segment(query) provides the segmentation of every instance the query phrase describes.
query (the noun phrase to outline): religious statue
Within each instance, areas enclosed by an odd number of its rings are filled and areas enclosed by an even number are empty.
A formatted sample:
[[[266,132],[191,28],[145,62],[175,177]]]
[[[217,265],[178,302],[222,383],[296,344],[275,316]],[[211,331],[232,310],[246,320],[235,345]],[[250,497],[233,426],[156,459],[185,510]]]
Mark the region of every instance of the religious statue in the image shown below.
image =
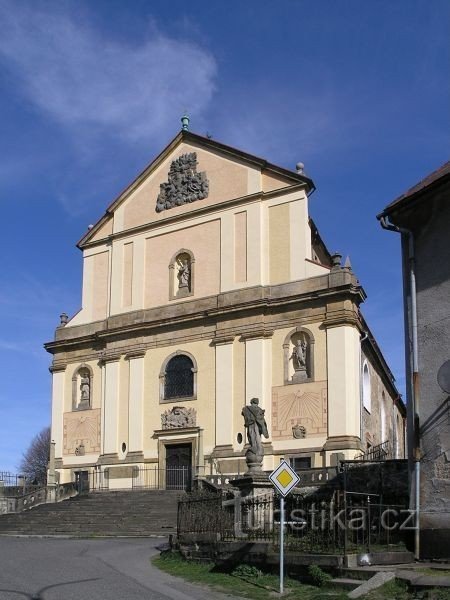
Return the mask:
[[[295,371],[300,370],[306,370],[306,360],[307,344],[306,340],[298,339],[296,345],[293,350],[290,358],[293,360],[293,364]]]
[[[187,258],[179,262],[179,268],[177,276],[179,281],[179,288],[189,288],[190,276],[190,266],[189,261]]]
[[[259,398],[252,398],[249,405],[244,406],[241,413],[244,418],[244,424],[247,431],[247,437],[250,447],[246,453],[246,460],[249,473],[262,471],[262,462],[264,453],[261,438],[262,434],[265,438],[269,438],[269,434],[267,429],[267,425],[264,417],[265,411],[259,407]]]
[[[88,372],[84,372],[81,374],[80,391],[80,403],[85,404],[83,405],[89,404],[90,398],[90,378]]]

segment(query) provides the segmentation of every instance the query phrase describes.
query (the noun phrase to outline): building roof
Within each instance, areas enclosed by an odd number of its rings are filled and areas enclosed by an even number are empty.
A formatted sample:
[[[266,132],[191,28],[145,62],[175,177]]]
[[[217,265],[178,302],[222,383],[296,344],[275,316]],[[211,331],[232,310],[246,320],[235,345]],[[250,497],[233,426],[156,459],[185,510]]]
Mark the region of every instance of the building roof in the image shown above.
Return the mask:
[[[441,185],[450,179],[450,161],[448,161],[405,192],[388,205],[376,218],[380,218],[408,207],[414,202],[420,199],[429,191]]]
[[[273,164],[264,159],[224,144],[212,139],[199,135],[187,130],[181,130],[158,156],[151,161],[144,169],[113,201],[108,207],[104,214],[90,230],[84,234],[77,245],[80,249],[93,237],[99,228],[110,216],[115,210],[142,181],[182,142],[191,142],[196,143],[207,149],[219,152],[226,157],[230,159],[235,159],[253,166],[259,167],[263,171],[268,171],[284,178],[294,184],[302,184],[306,186],[308,195],[315,190],[315,186],[312,180],[303,174]]]

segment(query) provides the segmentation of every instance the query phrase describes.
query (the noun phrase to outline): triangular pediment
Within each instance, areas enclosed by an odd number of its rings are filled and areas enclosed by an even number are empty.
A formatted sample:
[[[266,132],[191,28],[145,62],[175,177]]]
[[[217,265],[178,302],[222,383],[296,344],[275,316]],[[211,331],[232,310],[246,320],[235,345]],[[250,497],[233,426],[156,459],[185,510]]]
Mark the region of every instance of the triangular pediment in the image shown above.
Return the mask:
[[[187,131],[181,131],[172,141],[112,203],[107,209],[104,216],[83,237],[77,245],[81,248],[108,238],[112,234],[130,230],[190,212],[198,208],[207,208],[225,201],[270,191],[294,185],[303,184],[309,189],[313,188],[312,181],[301,175],[271,164],[265,160]]]

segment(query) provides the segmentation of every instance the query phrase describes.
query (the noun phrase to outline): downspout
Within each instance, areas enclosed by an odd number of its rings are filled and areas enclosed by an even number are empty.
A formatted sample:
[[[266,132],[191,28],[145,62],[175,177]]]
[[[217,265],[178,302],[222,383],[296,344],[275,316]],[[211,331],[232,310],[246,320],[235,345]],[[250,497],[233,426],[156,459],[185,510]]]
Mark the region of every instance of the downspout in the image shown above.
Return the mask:
[[[415,268],[414,240],[412,231],[406,228],[400,227],[390,223],[387,216],[382,215],[378,217],[383,228],[407,236],[408,244],[409,279],[411,303],[410,315],[408,321],[410,327],[412,346],[412,383],[411,392],[412,396],[413,424],[414,429],[413,434],[414,445],[413,452],[415,483],[415,501],[414,505],[416,513],[415,534],[415,556],[416,560],[420,559],[420,457],[419,402],[419,379],[418,356],[418,337],[417,314],[417,302]]]

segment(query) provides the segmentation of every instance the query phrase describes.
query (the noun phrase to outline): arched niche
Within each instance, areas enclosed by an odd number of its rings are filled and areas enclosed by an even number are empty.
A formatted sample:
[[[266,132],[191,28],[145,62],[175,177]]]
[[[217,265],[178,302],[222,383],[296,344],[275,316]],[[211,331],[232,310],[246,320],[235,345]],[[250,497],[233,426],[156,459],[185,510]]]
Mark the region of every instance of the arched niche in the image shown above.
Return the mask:
[[[193,253],[189,249],[182,248],[173,255],[169,264],[169,299],[172,300],[193,295],[194,291],[195,273],[195,258]]]
[[[163,363],[161,368],[159,377],[160,383],[160,403],[175,402],[181,400],[195,400],[197,396],[197,364],[193,355],[185,351],[178,350],[166,358]]]
[[[84,410],[92,408],[93,388],[93,370],[89,365],[82,363],[75,371],[72,378],[72,410]]]
[[[314,337],[310,330],[301,326],[299,326],[289,332],[285,339],[283,344],[284,362],[284,380],[285,384],[298,383],[314,381]]]

